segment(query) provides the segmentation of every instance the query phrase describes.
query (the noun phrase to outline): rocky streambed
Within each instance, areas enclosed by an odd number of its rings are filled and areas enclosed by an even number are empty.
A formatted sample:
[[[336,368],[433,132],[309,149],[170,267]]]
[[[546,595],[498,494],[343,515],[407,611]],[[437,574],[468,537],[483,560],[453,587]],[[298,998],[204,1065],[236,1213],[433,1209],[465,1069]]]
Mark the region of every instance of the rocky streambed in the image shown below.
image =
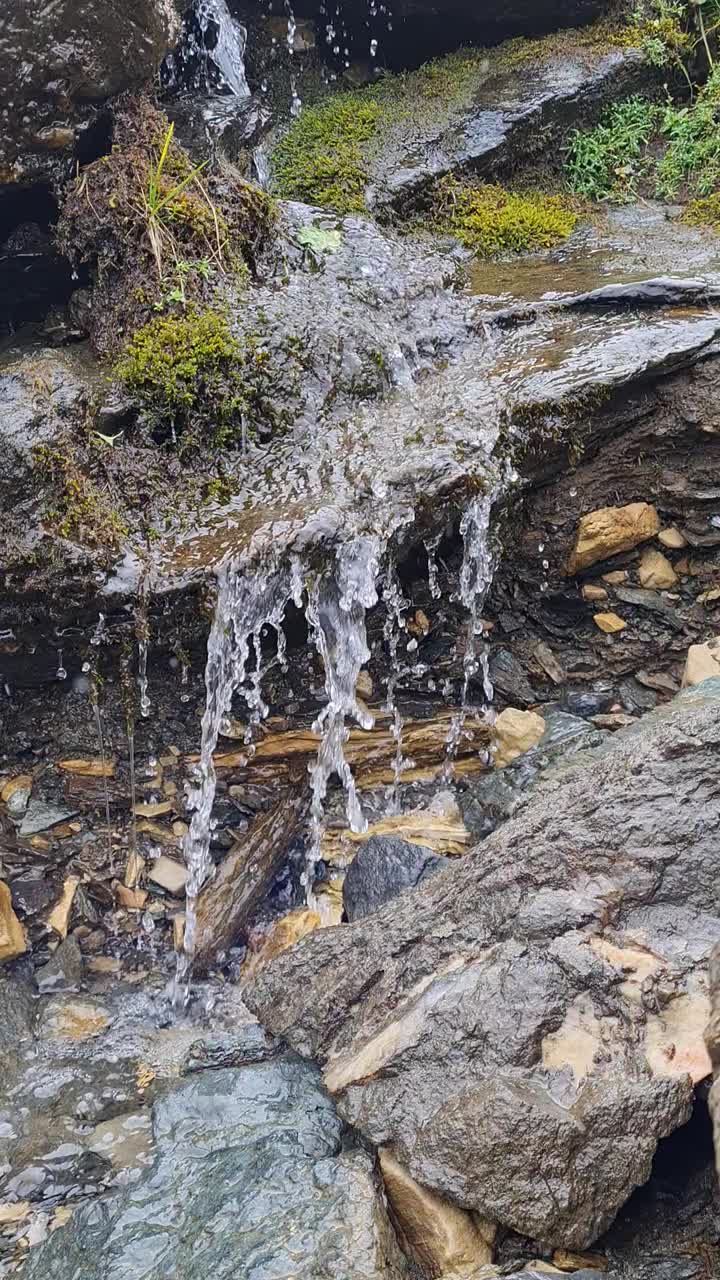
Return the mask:
[[[713,219],[714,33],[692,6],[488,5],[405,0],[392,11],[344,0],[333,14],[317,6],[122,4],[106,22],[93,0],[31,11],[12,1],[0,24],[8,107],[0,127],[0,443],[0,686],[0,1274],[79,1280],[218,1276],[473,1280],[565,1274],[626,1280],[706,1280],[720,1273],[720,1221],[708,1098],[716,1049],[711,1009],[720,799],[720,446],[718,442],[720,239]],[[698,152],[672,150],[691,131]]]

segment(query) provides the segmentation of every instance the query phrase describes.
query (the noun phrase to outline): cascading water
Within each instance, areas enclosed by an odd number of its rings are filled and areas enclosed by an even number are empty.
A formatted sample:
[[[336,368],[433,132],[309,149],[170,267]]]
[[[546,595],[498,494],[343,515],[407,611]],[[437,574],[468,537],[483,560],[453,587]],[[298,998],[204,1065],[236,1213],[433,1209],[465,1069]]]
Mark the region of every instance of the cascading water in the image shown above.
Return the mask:
[[[460,708],[452,719],[446,742],[446,758],[442,780],[447,783],[452,778],[455,760],[467,717],[471,682],[481,669],[486,706],[492,702],[494,692],[489,671],[487,648],[482,641],[483,632],[481,610],[494,574],[494,561],[489,534],[491,513],[497,494],[496,488],[489,488],[486,492],[474,498],[464,513],[460,527],[464,545],[464,552],[460,578],[459,598],[467,611],[468,617],[463,664],[463,683]]]
[[[193,812],[184,850],[188,874],[186,889],[186,920],[183,946],[178,956],[174,1001],[176,1008],[185,1006],[188,999],[197,920],[197,897],[213,869],[210,847],[212,831],[212,811],[217,781],[213,757],[224,720],[229,713],[233,695],[243,682],[252,639],[268,624],[279,628],[286,605],[292,595],[290,569],[241,574],[232,561],[218,569],[218,591],[214,618],[208,641],[206,672],[206,706],[202,722],[200,759],[196,772],[196,784],[188,791],[188,806]]]
[[[396,690],[401,674],[399,655],[399,646],[406,633],[406,624],[402,611],[408,604],[403,596],[394,566],[391,561],[387,566],[383,587],[383,602],[386,608],[386,618],[383,630],[383,635],[389,656],[385,709],[392,718],[391,732],[395,742],[395,749],[393,765],[393,783],[388,797],[390,812],[395,813],[399,812],[399,791],[404,763],[402,742],[403,721],[396,699]]]
[[[247,32],[231,15],[225,0],[196,0],[185,19],[182,40],[175,52],[169,55],[164,64],[163,76],[168,87],[177,89],[181,87],[200,93],[216,93],[232,95],[239,99],[250,98],[250,92],[245,73],[245,56]]]
[[[311,769],[312,793],[312,832],[305,877],[308,896],[312,894],[313,868],[319,854],[323,828],[324,803],[330,778],[336,774],[344,786],[348,821],[352,831],[363,832],[367,826],[360,803],[352,771],[345,757],[344,747],[349,735],[348,721],[353,720],[365,730],[373,728],[374,718],[357,699],[357,682],[361,669],[370,656],[366,633],[366,612],[378,601],[377,584],[382,546],[380,538],[364,534],[338,548],[334,572],[318,579],[309,592],[307,614],[314,640],[324,666],[327,703],[312,727],[321,738],[316,761]]]

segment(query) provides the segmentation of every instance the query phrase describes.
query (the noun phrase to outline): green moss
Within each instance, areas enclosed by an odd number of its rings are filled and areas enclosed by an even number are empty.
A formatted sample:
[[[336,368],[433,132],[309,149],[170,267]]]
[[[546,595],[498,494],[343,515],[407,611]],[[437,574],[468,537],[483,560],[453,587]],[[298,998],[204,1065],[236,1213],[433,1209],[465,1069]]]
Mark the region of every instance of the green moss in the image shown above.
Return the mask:
[[[46,511],[44,521],[48,528],[61,537],[95,547],[117,548],[128,535],[128,528],[120,517],[109,493],[104,493],[98,484],[82,470],[71,448],[66,451],[48,446],[37,446],[33,451],[35,464],[50,481],[53,491],[52,505]]]
[[[126,387],[137,396],[144,408],[154,433],[162,439],[182,436],[193,444],[202,438],[208,423],[212,423],[210,438],[214,444],[233,444],[241,434],[242,416],[248,405],[248,390],[245,370],[246,352],[232,332],[226,317],[210,309],[201,310],[191,305],[182,315],[159,315],[135,333],[116,369],[116,374]]]
[[[695,200],[690,202],[684,212],[682,221],[690,225],[699,226],[709,226],[720,233],[720,191],[710,196]]]
[[[435,224],[454,235],[466,246],[485,256],[506,252],[521,252],[554,246],[568,237],[577,226],[578,214],[568,197],[526,191],[512,192],[492,183],[475,186],[463,184],[451,177],[441,181],[436,189]]]
[[[367,173],[361,146],[373,137],[381,115],[379,105],[364,94],[337,95],[304,109],[274,150],[272,160],[275,192],[282,197],[333,208],[342,214],[364,210]]]

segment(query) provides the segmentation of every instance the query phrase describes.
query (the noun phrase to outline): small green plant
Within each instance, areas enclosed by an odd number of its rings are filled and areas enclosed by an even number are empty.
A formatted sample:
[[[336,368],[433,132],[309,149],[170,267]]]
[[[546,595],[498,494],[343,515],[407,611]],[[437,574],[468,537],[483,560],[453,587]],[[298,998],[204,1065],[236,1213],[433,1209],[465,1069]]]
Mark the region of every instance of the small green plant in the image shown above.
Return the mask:
[[[245,370],[245,351],[231,330],[227,317],[213,310],[188,306],[183,314],[158,316],[136,332],[116,368],[117,377],[137,396],[144,408],[153,433],[161,439],[184,437],[186,445],[200,442],[205,424],[212,423],[210,440],[217,445],[232,444],[242,433],[242,418],[249,402]]]
[[[711,226],[715,231],[720,232],[720,191],[707,197],[698,199],[690,202],[684,212],[682,220],[689,225],[700,226]]]
[[[576,194],[592,200],[610,200],[621,203],[631,200],[636,193],[639,180],[647,170],[644,151],[658,125],[660,112],[657,104],[638,95],[612,105],[595,128],[587,131],[576,130],[570,135],[566,171],[570,189]]]
[[[274,149],[272,159],[274,189],[279,196],[331,208],[345,214],[364,210],[367,175],[362,146],[374,136],[381,114],[380,106],[365,94],[342,94],[304,108]]]
[[[512,192],[494,184],[468,185],[448,176],[437,186],[434,219],[439,227],[454,235],[467,247],[484,256],[507,252],[520,252],[555,246],[568,237],[577,226],[578,214],[568,197],[526,191]]]
[[[658,165],[657,192],[663,198],[674,198],[686,182],[701,196],[710,195],[720,183],[720,67],[713,71],[694,103],[684,107],[667,106],[662,116],[661,131],[668,144]]]

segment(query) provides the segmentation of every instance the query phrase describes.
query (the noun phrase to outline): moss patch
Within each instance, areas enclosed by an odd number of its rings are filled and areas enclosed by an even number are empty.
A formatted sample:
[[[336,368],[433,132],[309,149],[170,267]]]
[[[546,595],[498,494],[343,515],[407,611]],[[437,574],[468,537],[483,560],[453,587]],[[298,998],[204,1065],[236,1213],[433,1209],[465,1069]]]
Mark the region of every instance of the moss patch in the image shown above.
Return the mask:
[[[690,225],[712,227],[715,231],[720,232],[720,191],[711,196],[692,201],[688,205],[683,215],[683,221]]]
[[[146,98],[121,100],[116,111],[113,151],[84,168],[62,202],[57,234],[59,248],[76,265],[90,265],[95,282],[91,315],[91,336],[99,354],[115,356],[130,334],[155,311],[192,302],[211,305],[221,277],[228,276],[237,285],[253,269],[256,254],[272,233],[277,217],[274,200],[232,171],[209,172],[194,165],[173,136],[166,116]]]
[[[182,315],[157,316],[134,334],[123,357],[116,366],[116,374],[126,387],[137,396],[144,408],[151,428],[160,438],[183,437],[186,443],[204,434],[205,425],[211,423],[211,442],[220,445],[233,444],[241,434],[243,413],[248,409],[248,391],[245,367],[246,353],[230,328],[227,318],[210,309],[202,310],[190,305]]]
[[[100,483],[89,475],[80,465],[71,446],[64,450],[55,447],[39,446],[33,451],[35,465],[51,483],[52,499],[43,519],[50,531],[60,536],[89,546],[116,550],[127,536],[128,529],[118,512],[116,503],[108,489],[104,490]]]
[[[496,184],[468,185],[450,177],[441,181],[437,186],[434,220],[438,228],[454,235],[467,247],[484,256],[508,252],[521,252],[552,247],[560,243],[572,233],[578,223],[578,213],[569,197],[528,191],[511,192]]]
[[[381,115],[379,106],[368,97],[359,94],[337,96],[303,110],[273,152],[274,190],[282,197],[333,208],[342,214],[364,210],[367,175],[361,144],[372,138]]]

